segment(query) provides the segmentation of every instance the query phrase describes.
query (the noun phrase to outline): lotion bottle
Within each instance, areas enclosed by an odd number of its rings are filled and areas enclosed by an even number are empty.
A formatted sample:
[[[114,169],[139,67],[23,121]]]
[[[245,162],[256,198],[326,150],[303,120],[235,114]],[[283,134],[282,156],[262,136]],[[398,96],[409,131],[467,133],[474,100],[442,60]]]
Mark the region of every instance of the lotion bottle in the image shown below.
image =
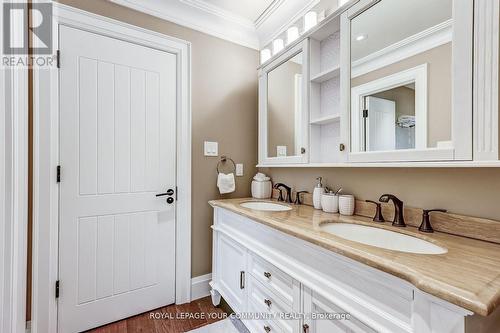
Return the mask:
[[[326,192],[322,184],[322,177],[318,177],[316,180],[318,181],[318,183],[315,187],[313,191],[313,205],[315,209],[322,209],[321,200],[321,195]]]

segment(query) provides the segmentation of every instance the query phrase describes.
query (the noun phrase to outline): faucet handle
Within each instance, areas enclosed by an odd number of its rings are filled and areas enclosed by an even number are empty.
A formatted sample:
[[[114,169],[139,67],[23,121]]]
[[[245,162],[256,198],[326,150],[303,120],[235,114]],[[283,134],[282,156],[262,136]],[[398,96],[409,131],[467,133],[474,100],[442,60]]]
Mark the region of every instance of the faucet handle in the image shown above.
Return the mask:
[[[373,219],[374,222],[385,222],[385,219],[382,214],[382,210],[381,203],[371,200],[366,200],[366,202],[375,204],[376,206],[376,211],[375,215]]]
[[[430,218],[429,213],[434,212],[440,212],[445,213],[448,211],[444,209],[431,209],[429,210],[423,210],[422,222],[419,228],[419,231],[427,233],[430,233],[434,232],[430,222]]]
[[[279,192],[279,193],[278,201],[282,201],[281,202],[285,201],[283,197],[283,192],[281,188],[277,188],[277,189]]]
[[[297,192],[296,193],[296,197],[294,203],[294,204],[299,205],[303,204],[302,203],[300,199],[300,195],[304,193],[310,193],[307,191],[299,191]]]
[[[445,213],[448,211],[445,209],[430,209],[428,210],[423,210],[423,214],[428,214],[432,212],[440,212]]]

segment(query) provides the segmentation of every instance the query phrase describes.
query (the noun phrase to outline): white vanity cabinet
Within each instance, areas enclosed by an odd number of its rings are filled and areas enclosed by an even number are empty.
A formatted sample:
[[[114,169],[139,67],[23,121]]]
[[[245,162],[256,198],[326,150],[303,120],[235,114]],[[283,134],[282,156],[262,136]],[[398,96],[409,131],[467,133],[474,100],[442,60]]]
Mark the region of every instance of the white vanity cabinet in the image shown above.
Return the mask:
[[[222,296],[235,312],[244,315],[242,321],[252,333],[280,332],[287,333],[388,332],[403,333],[424,333],[428,332],[465,333],[465,317],[473,314],[467,310],[420,291],[408,282],[335,253],[222,208],[214,207],[213,248],[212,300],[216,306]]]
[[[303,294],[304,313],[310,313],[316,317],[304,319],[303,330],[308,333],[335,332],[367,332],[374,333],[377,332],[349,314],[348,320],[340,320],[347,317],[346,311],[337,305],[311,290],[304,287]],[[337,316],[326,317],[329,314],[336,314]]]
[[[247,297],[245,287],[246,261],[247,253],[245,248],[224,234],[219,234],[214,245],[214,255],[217,259],[216,267],[218,287],[226,300],[236,312],[245,311]]]

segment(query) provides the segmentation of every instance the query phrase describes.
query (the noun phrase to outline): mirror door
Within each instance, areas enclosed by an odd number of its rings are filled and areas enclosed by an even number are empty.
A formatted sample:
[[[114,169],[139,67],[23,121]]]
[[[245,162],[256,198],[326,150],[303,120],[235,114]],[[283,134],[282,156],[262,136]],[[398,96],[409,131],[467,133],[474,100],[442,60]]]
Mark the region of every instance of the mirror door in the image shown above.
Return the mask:
[[[308,52],[303,48],[306,43],[302,43],[286,52],[260,71],[259,86],[259,164],[307,163],[307,157],[307,96],[306,83],[308,82],[306,57]]]
[[[345,83],[350,99],[350,149],[349,160],[353,162],[415,161],[471,159],[472,125],[472,40],[467,38],[472,35],[473,9],[473,0],[382,0],[376,1],[362,0],[343,15],[343,37],[350,45],[343,65],[350,70],[350,78]],[[461,82],[460,78],[471,78]]]

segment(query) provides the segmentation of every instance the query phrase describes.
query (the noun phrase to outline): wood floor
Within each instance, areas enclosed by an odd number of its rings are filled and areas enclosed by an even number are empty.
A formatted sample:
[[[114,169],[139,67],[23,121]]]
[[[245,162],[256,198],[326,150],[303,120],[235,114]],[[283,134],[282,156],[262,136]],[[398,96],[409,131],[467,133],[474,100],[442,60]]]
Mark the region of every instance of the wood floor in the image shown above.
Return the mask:
[[[187,304],[179,305],[173,305],[155,310],[117,322],[89,331],[91,333],[163,333],[177,333],[186,332],[215,322],[225,318],[225,312],[221,309],[213,306],[210,297],[206,297]],[[151,314],[157,317],[164,317],[159,319],[155,319],[151,318]]]

